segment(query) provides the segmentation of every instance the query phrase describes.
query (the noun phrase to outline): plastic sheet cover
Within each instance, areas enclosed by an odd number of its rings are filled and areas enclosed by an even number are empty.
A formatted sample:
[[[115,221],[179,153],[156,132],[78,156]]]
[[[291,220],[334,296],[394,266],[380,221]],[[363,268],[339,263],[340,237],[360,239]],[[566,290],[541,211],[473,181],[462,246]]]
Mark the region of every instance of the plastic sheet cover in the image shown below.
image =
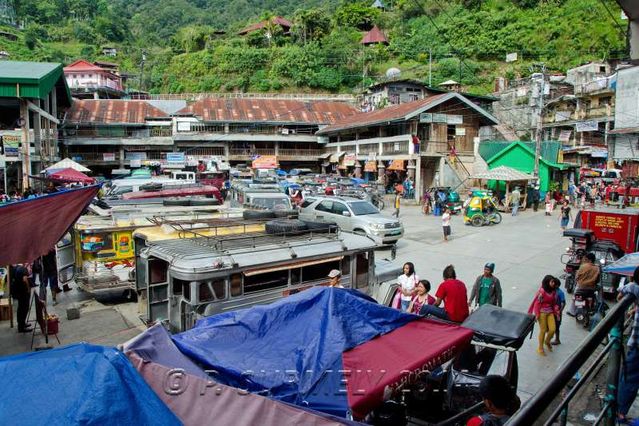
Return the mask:
[[[77,344],[61,348],[0,358],[0,387],[3,391],[3,396],[0,400],[0,424],[29,425],[151,425],[180,425],[180,421],[156,395],[122,353],[113,348],[84,344]]]
[[[322,287],[307,290],[268,305],[216,315],[199,321],[194,328],[174,336],[174,340],[181,351],[207,368],[215,370],[214,379],[225,384],[305,407],[344,417],[349,410],[343,377],[342,353],[346,351],[413,321],[419,317],[382,306],[358,291]]]

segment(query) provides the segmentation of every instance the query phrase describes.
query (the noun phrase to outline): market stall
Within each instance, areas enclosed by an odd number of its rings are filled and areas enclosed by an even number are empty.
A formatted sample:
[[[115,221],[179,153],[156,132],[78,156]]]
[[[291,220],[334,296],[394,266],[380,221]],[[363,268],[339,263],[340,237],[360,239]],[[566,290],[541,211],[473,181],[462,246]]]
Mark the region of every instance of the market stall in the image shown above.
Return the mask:
[[[499,210],[508,212],[511,210],[509,201],[511,197],[512,189],[519,187],[521,188],[520,205],[520,210],[524,210],[527,202],[527,194],[526,187],[530,181],[534,180],[533,176],[528,174],[506,166],[498,166],[496,168],[472,175],[468,178],[483,181],[505,182],[505,193],[504,197],[499,196],[499,190],[495,191],[498,201]]]

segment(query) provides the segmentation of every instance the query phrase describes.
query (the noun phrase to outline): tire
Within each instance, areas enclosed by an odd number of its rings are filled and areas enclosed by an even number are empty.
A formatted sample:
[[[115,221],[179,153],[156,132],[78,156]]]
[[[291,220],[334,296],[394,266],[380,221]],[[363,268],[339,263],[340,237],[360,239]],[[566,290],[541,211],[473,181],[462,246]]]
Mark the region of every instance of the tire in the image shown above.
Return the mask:
[[[480,215],[476,215],[471,218],[471,222],[472,226],[477,227],[479,227],[483,225],[484,224],[484,220],[482,216]]]
[[[189,204],[191,206],[215,206],[220,205],[220,204],[218,200],[214,198],[191,198]]]
[[[298,216],[298,211],[293,209],[294,210],[275,210],[273,211],[275,219],[276,218],[297,218]]]
[[[263,210],[244,210],[242,214],[243,219],[271,219],[275,218],[275,215],[273,211]]]
[[[574,282],[575,278],[571,276],[567,276],[565,280],[565,285],[566,289],[569,294],[572,294],[574,290]]]
[[[337,232],[339,228],[338,228],[337,224],[333,223],[317,222],[303,220],[308,230],[315,233],[322,233]]]
[[[499,212],[495,212],[491,217],[490,222],[492,224],[497,224],[501,223],[502,219],[502,217],[500,213]]]
[[[163,205],[166,206],[191,206],[190,201],[189,199],[177,198],[167,198],[163,200]]]
[[[266,233],[271,234],[278,234],[297,233],[302,231],[307,230],[307,225],[303,221],[295,219],[277,219],[266,222],[265,227]]]

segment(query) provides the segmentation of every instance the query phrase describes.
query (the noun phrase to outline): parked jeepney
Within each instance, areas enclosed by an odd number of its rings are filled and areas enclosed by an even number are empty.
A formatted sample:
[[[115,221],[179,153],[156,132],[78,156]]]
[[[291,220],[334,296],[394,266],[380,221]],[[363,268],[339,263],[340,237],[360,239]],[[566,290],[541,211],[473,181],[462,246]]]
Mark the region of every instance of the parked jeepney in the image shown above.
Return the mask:
[[[251,180],[235,180],[231,185],[229,201],[232,207],[256,208],[260,209],[277,210],[290,210],[293,208],[289,197],[285,194],[277,183],[256,183]]]
[[[227,216],[235,213],[223,212],[218,206],[177,207],[141,206],[118,206],[108,211],[97,207],[93,209],[105,215],[88,214],[80,217],[72,230],[56,245],[60,285],[74,281],[82,290],[95,294],[107,293],[132,295],[135,288],[134,276],[135,250],[132,232],[136,229],[155,225],[154,221],[160,217],[178,220],[189,220]]]
[[[338,226],[295,220],[234,220],[230,219],[182,223],[166,221],[155,227],[139,229],[134,232],[136,251],[136,284],[139,294],[146,298],[146,319],[149,323],[166,321],[172,331],[182,331],[192,328],[198,319],[218,313],[245,308],[255,305],[269,303],[314,286],[327,284],[329,271],[336,269],[342,272],[341,283],[345,288],[354,288],[369,294],[376,294],[382,280],[395,279],[401,272],[401,268],[388,261],[375,262],[375,242],[368,237],[340,232]]]

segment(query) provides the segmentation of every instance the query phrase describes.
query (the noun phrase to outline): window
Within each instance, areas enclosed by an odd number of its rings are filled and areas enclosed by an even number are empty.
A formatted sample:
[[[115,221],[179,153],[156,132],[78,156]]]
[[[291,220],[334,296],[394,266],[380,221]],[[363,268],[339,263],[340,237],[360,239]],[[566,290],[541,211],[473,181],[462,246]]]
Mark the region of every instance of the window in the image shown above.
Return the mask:
[[[286,270],[277,271],[249,276],[244,276],[244,293],[246,294],[259,291],[272,289],[279,287],[284,287],[288,285],[289,277],[289,272],[287,268]]]
[[[163,283],[167,281],[167,277],[168,263],[160,259],[156,258],[149,258],[148,263],[150,279],[150,283],[153,284]]]
[[[315,200],[315,199],[307,197],[303,202],[301,205],[301,208],[305,208],[312,204]]]
[[[606,67],[604,66],[600,66],[599,68],[599,72],[602,73],[606,73]]]
[[[342,265],[341,269],[342,275],[348,275],[352,272],[350,270],[351,264],[351,257],[349,256],[344,256],[344,258],[342,260]]]
[[[367,286],[368,284],[369,257],[368,253],[362,253],[357,255],[356,263],[356,277],[355,282],[356,288],[362,288]]]
[[[219,279],[215,280],[209,281],[199,283],[199,302],[206,302],[218,300],[222,300],[226,298],[226,281],[223,279]]]
[[[96,254],[102,251],[113,250],[113,242],[111,233],[100,233],[96,234],[81,234],[81,247],[83,252],[88,253],[94,253]]]
[[[345,212],[349,212],[350,213],[346,205],[342,203],[336,202],[333,203],[332,213],[338,215],[342,216],[344,211]]]
[[[295,268],[290,270],[291,272],[291,285],[298,285],[301,281],[302,273],[302,269],[300,268]]]
[[[231,294],[232,297],[241,296],[242,294],[242,274],[234,274],[230,276]]]
[[[332,212],[333,204],[333,202],[331,201],[322,201],[316,208],[315,210],[319,211],[328,212]]]
[[[350,203],[350,207],[354,215],[358,216],[363,215],[378,214],[379,212],[374,205],[367,201],[358,201]]]
[[[335,262],[330,262],[307,266],[302,268],[302,281],[305,282],[321,280],[325,280],[328,281],[327,274],[333,269],[339,269],[339,261],[333,261]]]
[[[174,278],[173,277],[172,283],[173,281],[173,294],[176,295],[180,295],[184,293],[184,287],[188,286],[191,284],[187,281],[182,280]]]

